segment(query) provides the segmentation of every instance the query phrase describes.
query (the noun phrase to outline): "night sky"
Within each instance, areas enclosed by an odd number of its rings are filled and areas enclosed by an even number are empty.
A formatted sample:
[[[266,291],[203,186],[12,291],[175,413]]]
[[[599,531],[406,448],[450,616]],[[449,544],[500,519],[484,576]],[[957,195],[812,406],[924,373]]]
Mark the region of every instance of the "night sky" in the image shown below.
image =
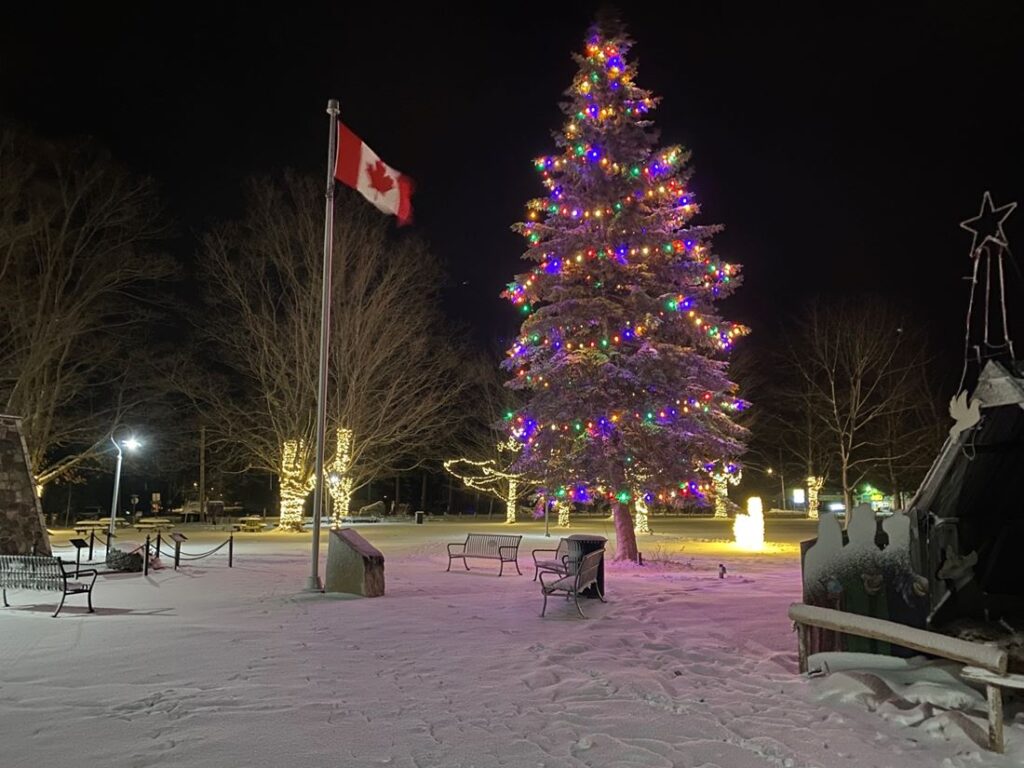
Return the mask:
[[[508,229],[541,190],[530,160],[553,149],[550,132],[562,125],[558,103],[575,70],[570,54],[579,49],[597,4],[508,4],[461,14],[433,3],[408,12],[384,3],[356,12],[350,2],[285,4],[211,3],[193,13],[176,4],[22,4],[6,9],[0,35],[0,119],[13,120],[46,137],[92,136],[132,169],[156,177],[180,234],[171,247],[192,254],[195,234],[209,222],[238,214],[242,179],[290,167],[324,175],[327,132],[326,99],[340,99],[343,119],[390,164],[416,178],[415,225],[448,264],[447,310],[486,343],[515,329],[515,314],[497,295],[520,267],[524,242]],[[990,189],[997,204],[1024,200],[1024,169],[1021,158],[1024,13],[1020,4],[976,2],[871,10],[862,3],[799,8],[784,4],[680,3],[668,13],[630,4],[621,14],[634,35],[639,84],[664,98],[655,116],[665,142],[680,142],[693,151],[694,188],[704,207],[701,222],[727,226],[715,243],[722,257],[745,265],[745,285],[727,306],[727,314],[769,337],[779,319],[813,296],[877,291],[904,301],[927,323],[942,355],[959,355],[967,291],[969,237],[957,224],[977,212],[983,190]],[[1024,280],[1011,270],[1011,293],[1018,326],[1024,324]],[[1011,244],[1024,254],[1024,207],[1007,222]]]

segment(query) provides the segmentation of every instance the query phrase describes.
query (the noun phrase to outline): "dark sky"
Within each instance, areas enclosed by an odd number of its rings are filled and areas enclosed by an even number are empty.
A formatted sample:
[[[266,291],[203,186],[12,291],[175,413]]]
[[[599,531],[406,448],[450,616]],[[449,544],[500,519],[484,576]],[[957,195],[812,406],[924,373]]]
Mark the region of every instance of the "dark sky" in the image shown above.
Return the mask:
[[[528,198],[541,192],[530,159],[553,149],[549,133],[562,123],[557,105],[576,68],[569,55],[579,49],[596,4],[506,3],[463,13],[431,3],[409,12],[383,2],[357,12],[346,2],[268,4],[211,2],[191,13],[180,4],[22,3],[5,10],[0,36],[0,118],[13,119],[48,137],[92,135],[128,165],[159,180],[169,207],[186,234],[237,212],[242,178],[292,167],[323,175],[326,147],[326,99],[340,98],[343,119],[389,163],[417,179],[416,225],[449,264],[448,310],[486,339],[512,329],[515,315],[497,295],[520,266],[521,240],[509,231]],[[826,3],[810,5],[675,2],[673,11],[629,3],[622,14],[636,40],[640,84],[664,98],[656,117],[665,140],[691,148],[704,221],[727,226],[716,247],[726,259],[745,264],[746,284],[728,306],[730,314],[769,336],[777,320],[814,295],[880,291],[906,302],[929,324],[936,345],[957,353],[966,303],[969,238],[956,224],[976,212],[982,191],[990,188],[997,202],[1024,201],[1022,97],[1024,93],[1024,12],[1018,3],[973,2],[892,7]],[[1011,218],[1006,232],[1024,254],[1024,207]],[[1010,295],[1019,306],[1024,283],[1014,274]]]

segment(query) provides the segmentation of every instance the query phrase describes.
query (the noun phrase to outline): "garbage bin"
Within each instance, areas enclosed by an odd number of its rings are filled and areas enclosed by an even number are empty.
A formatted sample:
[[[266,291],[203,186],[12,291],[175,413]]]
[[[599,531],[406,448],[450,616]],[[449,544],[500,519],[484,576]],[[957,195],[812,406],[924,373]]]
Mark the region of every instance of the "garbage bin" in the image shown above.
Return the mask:
[[[415,524],[423,524],[425,519],[425,511],[415,511]]]
[[[604,551],[608,539],[597,535],[575,534],[567,537],[575,549],[575,556],[580,558],[594,551]],[[604,557],[602,553],[597,575],[597,587],[591,587],[581,593],[584,597],[598,598],[598,589],[601,596],[605,595],[604,564]]]

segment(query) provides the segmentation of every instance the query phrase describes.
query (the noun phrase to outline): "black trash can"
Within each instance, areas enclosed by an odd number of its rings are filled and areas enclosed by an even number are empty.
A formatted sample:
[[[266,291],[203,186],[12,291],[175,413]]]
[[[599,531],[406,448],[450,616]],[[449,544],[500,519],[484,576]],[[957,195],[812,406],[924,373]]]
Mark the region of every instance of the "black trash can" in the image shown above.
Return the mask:
[[[566,538],[572,543],[576,550],[576,556],[580,558],[594,551],[604,551],[607,542],[607,538],[598,535],[574,534]],[[604,556],[602,555],[598,568],[597,579],[597,587],[590,587],[581,593],[584,597],[597,598],[599,589],[601,597],[605,595],[604,563]]]
[[[423,524],[425,519],[425,511],[415,511],[415,520],[416,524]]]

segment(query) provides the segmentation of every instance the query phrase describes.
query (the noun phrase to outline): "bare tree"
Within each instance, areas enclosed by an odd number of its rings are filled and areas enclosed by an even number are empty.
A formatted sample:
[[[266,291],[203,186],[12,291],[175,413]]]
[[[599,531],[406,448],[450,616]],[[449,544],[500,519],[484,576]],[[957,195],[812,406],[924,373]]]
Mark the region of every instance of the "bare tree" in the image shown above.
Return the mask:
[[[283,507],[291,505],[292,515],[312,486],[320,313],[320,271],[322,260],[322,196],[317,183],[288,173],[280,183],[261,181],[250,183],[245,216],[206,235],[199,259],[211,306],[199,330],[223,375],[218,386],[188,387],[210,426],[211,442],[234,446],[243,465],[280,475]],[[333,453],[343,430],[351,430],[345,462],[340,455],[329,461],[344,477],[347,494],[377,476],[411,468],[427,458],[439,458],[439,442],[453,429],[463,385],[458,375],[460,358],[443,326],[436,304],[441,269],[422,243],[411,237],[391,237],[386,220],[352,195],[340,194],[336,217],[328,411],[328,451]]]
[[[36,481],[42,486],[67,474],[104,452],[111,428],[150,395],[137,377],[128,377],[129,367],[145,356],[145,348],[129,354],[155,315],[160,293],[151,287],[175,274],[174,263],[154,250],[165,231],[154,185],[117,167],[106,156],[83,144],[69,149],[44,145],[8,130],[0,139],[0,410],[22,416]]]
[[[907,427],[923,404],[920,387],[926,359],[924,336],[906,315],[878,299],[849,299],[834,304],[814,303],[803,317],[789,343],[786,358],[797,376],[800,396],[795,399],[806,408],[805,418],[811,419],[800,427],[813,443],[813,431],[818,428],[829,438],[848,510],[854,489],[869,472],[882,466],[902,463],[919,449]]]
[[[468,386],[467,399],[472,405],[469,418],[454,443],[461,453],[461,457],[446,460],[443,465],[446,471],[463,482],[467,487],[484,492],[504,502],[506,506],[506,523],[515,524],[518,502],[534,493],[536,484],[518,473],[508,471],[518,457],[521,446],[517,440],[510,440],[504,424],[506,416],[514,411],[516,395],[506,387],[498,368],[487,358],[482,356],[466,363],[464,379]]]

